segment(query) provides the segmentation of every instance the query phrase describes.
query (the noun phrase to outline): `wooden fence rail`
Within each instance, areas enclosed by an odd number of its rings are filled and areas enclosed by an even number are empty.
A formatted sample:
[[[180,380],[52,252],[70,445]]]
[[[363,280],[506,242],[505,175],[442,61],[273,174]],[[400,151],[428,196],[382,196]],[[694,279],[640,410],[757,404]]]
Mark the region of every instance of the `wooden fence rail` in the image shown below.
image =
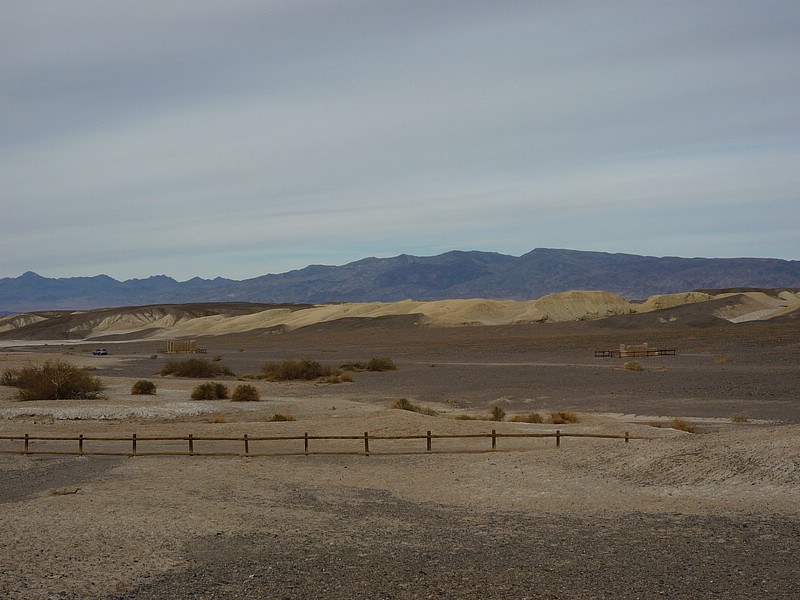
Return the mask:
[[[642,436],[607,434],[551,432],[531,433],[499,433],[492,429],[491,433],[475,434],[434,434],[430,431],[423,435],[402,435],[398,436],[372,435],[365,431],[362,435],[337,435],[321,436],[308,434],[289,436],[251,436],[247,434],[233,437],[203,436],[140,436],[133,434],[128,437],[87,436],[83,435],[62,437],[21,435],[13,436],[0,436],[0,454],[41,455],[144,456],[278,456],[335,454],[382,455],[439,453],[478,453],[498,451],[520,451],[520,447],[499,449],[498,440],[520,438],[554,438],[556,447],[560,448],[562,438],[572,437],[579,438],[620,439],[625,441],[653,439]],[[443,440],[491,439],[490,447],[467,449],[433,449],[433,440]],[[376,451],[370,448],[370,442],[380,442],[389,440],[425,440],[425,449],[414,448],[395,451]],[[303,441],[303,449],[266,452],[253,451],[253,445],[265,442],[296,442]],[[316,446],[311,450],[311,441],[359,441],[358,449],[336,450]],[[197,446],[211,446],[220,442],[234,443],[242,451],[228,450],[224,451],[200,450]],[[112,451],[107,448],[108,442],[124,444],[123,448]],[[77,447],[65,448],[59,442],[77,442]],[[140,447],[144,444],[151,447],[144,451]]]

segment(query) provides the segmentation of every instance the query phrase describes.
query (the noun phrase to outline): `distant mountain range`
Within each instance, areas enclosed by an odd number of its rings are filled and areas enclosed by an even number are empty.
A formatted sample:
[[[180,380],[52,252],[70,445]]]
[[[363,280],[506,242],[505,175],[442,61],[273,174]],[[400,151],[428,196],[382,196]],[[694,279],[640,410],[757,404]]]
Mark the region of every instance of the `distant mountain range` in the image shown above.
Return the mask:
[[[270,274],[244,280],[195,278],[181,283],[164,275],[121,281],[102,275],[92,277],[46,278],[29,271],[18,277],[0,279],[0,311],[5,314],[47,310],[82,310],[94,308],[171,303],[223,302],[296,303],[308,304],[321,303],[478,298],[520,300],[536,299],[547,294],[571,290],[602,290],[617,293],[631,300],[644,299],[653,295],[701,289],[717,290],[731,288],[800,288],[800,262],[766,258],[695,258],[659,257],[553,249],[536,249],[518,257],[481,251],[453,251],[430,257],[403,255],[390,258],[367,258],[341,266],[315,265],[281,274]]]

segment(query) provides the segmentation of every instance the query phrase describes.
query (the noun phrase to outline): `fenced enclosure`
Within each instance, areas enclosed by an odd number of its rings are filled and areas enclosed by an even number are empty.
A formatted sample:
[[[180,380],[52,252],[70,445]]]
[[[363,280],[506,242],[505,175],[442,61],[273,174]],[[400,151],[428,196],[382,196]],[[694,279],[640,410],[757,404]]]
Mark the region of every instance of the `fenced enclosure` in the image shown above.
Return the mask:
[[[312,455],[384,455],[450,453],[471,453],[524,451],[532,449],[531,440],[546,438],[553,439],[556,448],[562,447],[562,438],[588,438],[629,440],[646,440],[650,437],[612,434],[572,433],[560,431],[529,433],[500,433],[493,429],[490,433],[470,434],[434,434],[428,430],[426,434],[393,436],[385,435],[334,435],[323,436],[307,434],[288,436],[197,436],[190,434],[183,436],[139,436],[135,433],[128,436],[35,436],[26,434],[14,436],[0,436],[0,454],[37,455],[138,456],[241,456],[246,457]]]

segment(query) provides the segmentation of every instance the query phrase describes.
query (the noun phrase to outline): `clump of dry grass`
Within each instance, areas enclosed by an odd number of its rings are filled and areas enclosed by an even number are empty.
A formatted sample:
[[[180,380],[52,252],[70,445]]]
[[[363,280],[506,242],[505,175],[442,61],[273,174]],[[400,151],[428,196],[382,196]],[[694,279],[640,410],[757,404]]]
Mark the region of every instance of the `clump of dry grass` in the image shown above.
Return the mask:
[[[732,423],[746,423],[750,420],[747,414],[743,413],[734,413],[730,418]]]
[[[511,418],[512,422],[525,423],[540,424],[544,422],[543,417],[538,413],[531,413],[526,415],[516,415]]]
[[[365,363],[359,361],[347,363],[341,366],[341,370],[352,371],[365,371],[380,372],[390,370],[396,370],[397,366],[391,358],[387,357],[374,357]]]
[[[353,382],[353,377],[346,373],[338,373],[336,374],[332,374],[326,377],[323,377],[320,381],[321,383],[336,384]]]
[[[637,361],[629,361],[624,363],[623,367],[627,370],[638,372],[643,370],[642,365]]]
[[[696,426],[690,422],[685,419],[681,418],[675,418],[670,421],[670,428],[690,433],[696,433]]]
[[[500,406],[496,405],[492,407],[490,420],[499,422],[504,420],[506,415],[505,409]]]
[[[434,410],[420,406],[411,402],[405,398],[400,398],[394,402],[391,406],[392,409],[397,409],[404,410],[430,416],[436,416],[437,414]]]
[[[578,423],[580,420],[579,416],[573,411],[560,411],[556,412],[553,412],[548,419],[548,423],[553,424],[563,424]]]
[[[289,413],[275,413],[267,420],[270,422],[290,422],[296,420],[294,416]]]
[[[652,421],[648,424],[652,427],[656,428],[660,428],[664,425],[659,421]]]

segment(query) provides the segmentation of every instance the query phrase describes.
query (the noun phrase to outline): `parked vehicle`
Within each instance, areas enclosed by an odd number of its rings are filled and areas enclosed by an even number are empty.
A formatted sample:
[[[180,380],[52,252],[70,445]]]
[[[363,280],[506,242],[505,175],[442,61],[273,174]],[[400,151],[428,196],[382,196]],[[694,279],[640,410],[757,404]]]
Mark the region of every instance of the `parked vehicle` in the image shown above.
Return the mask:
[[[100,349],[96,349],[93,351],[93,355],[99,356],[100,355],[107,355],[108,353],[106,349],[104,348],[98,348]]]

